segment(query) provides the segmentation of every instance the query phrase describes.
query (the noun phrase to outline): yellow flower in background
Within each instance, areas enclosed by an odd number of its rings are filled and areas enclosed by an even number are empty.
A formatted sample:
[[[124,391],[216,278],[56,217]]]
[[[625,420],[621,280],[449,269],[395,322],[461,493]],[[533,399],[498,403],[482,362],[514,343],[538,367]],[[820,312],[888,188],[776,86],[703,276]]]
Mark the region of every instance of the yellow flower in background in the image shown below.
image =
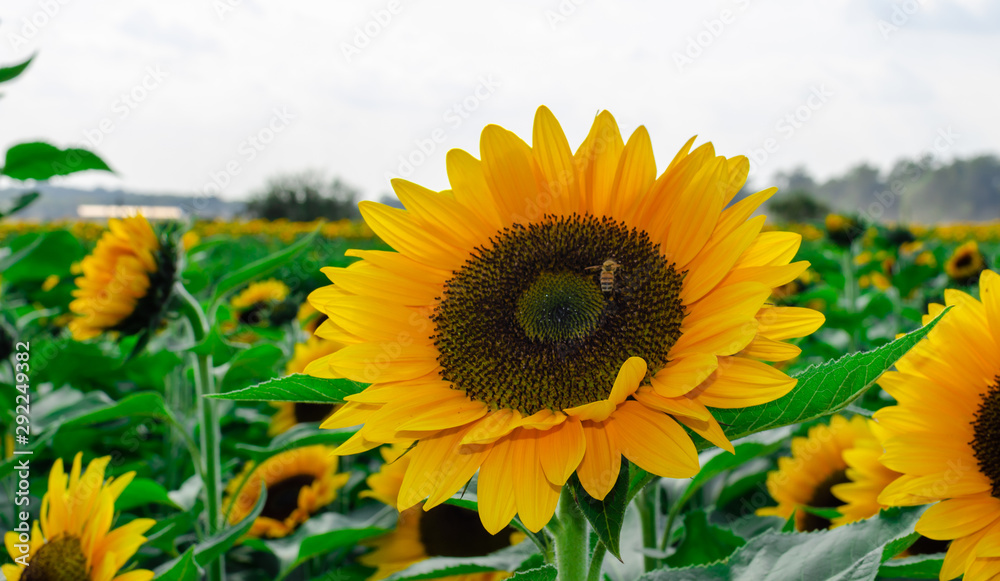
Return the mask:
[[[451,191],[438,193],[399,179],[391,183],[407,210],[362,201],[359,209],[374,232],[398,252],[350,250],[347,254],[363,259],[347,267],[323,269],[334,284],[311,293],[309,301],[328,317],[316,334],[347,346],[307,366],[307,374],[371,383],[323,424],[328,428],[365,424],[337,453],[354,454],[383,444],[417,439],[397,506],[403,511],[427,499],[425,511],[444,503],[478,471],[479,514],[488,531],[502,531],[517,513],[529,530],[538,531],[551,519],[562,486],[575,471],[589,495],[602,500],[613,487],[623,456],[647,471],[666,477],[688,478],[699,470],[697,451],[682,424],[728,451],[733,449],[708,407],[736,408],[769,402],[789,392],[796,381],[764,362],[795,358],[800,349],[782,341],[814,332],[824,317],[811,309],[768,306],[770,291],[798,277],[809,263],[792,261],[802,239],[797,233],[761,232],[764,216],[750,217],[775,189],[756,193],[724,210],[746,181],[748,159],[717,157],[711,144],[684,146],[658,178],[647,130],[641,126],[624,144],[613,116],[602,111],[583,144],[574,155],[556,119],[544,106],[537,111],[531,147],[507,130],[491,124],[481,134],[482,161],[455,149],[447,155]]]
[[[327,340],[317,337],[309,337],[305,343],[298,343],[294,346],[293,357],[286,365],[285,374],[289,375],[297,373],[303,373],[308,365],[314,361],[335,352],[340,349],[343,345],[334,341]]]
[[[524,540],[524,535],[508,526],[496,534],[490,534],[483,526],[475,511],[444,503],[426,511],[419,505],[407,509],[399,515],[396,528],[390,532],[363,543],[375,550],[360,557],[358,562],[377,569],[368,581],[377,581],[430,557],[465,557],[482,556]],[[404,454],[410,445],[404,442],[382,448],[381,453],[385,462],[380,470],[366,478],[369,489],[360,493],[360,497],[370,497],[390,506],[396,506],[399,490],[410,462],[409,455]],[[497,571],[441,577],[436,579],[451,581],[498,581],[510,576],[510,572]]]
[[[963,574],[966,581],[993,579],[1000,575],[1000,356],[1000,275],[985,270],[979,280],[981,302],[960,291],[945,290],[945,303],[953,308],[928,335],[896,363],[897,371],[885,373],[878,382],[899,404],[876,411],[875,418],[885,431],[883,465],[902,474],[879,495],[879,503],[895,506],[911,506],[938,502],[921,515],[915,530],[930,539],[952,540],[939,579],[952,579]],[[924,323],[940,314],[945,306],[931,303]]]
[[[270,421],[268,435],[272,437],[285,432],[302,423],[322,422],[331,415],[337,406],[332,404],[295,402],[272,402],[271,405],[277,409]]]
[[[235,309],[241,310],[248,309],[261,304],[279,302],[284,300],[288,296],[290,289],[282,282],[274,279],[270,279],[265,281],[251,283],[242,291],[231,300],[231,306]]]
[[[53,289],[59,284],[60,280],[60,276],[52,274],[48,276],[43,282],[41,286],[41,290],[47,292]]]
[[[307,301],[301,304],[295,319],[299,322],[300,327],[310,335],[313,335],[320,324],[327,319],[326,315],[321,313]]]
[[[896,479],[900,474],[886,467],[879,461],[884,451],[882,441],[884,430],[874,421],[866,421],[856,417],[851,419],[864,421],[869,431],[866,436],[860,428],[856,430],[860,434],[854,441],[853,446],[844,450],[842,454],[846,469],[846,482],[832,486],[831,493],[844,504],[837,507],[843,518],[838,524],[853,522],[874,516],[886,506],[878,502],[878,497],[887,485]]]
[[[199,244],[201,240],[201,238],[196,232],[192,231],[187,231],[182,235],[181,240],[181,244],[184,250],[188,251]]]
[[[831,213],[826,216],[825,223],[827,234],[831,241],[838,245],[846,248],[850,246],[855,239],[859,238],[862,234],[861,225],[856,218]]]
[[[86,581],[148,581],[154,577],[153,571],[138,569],[118,574],[147,538],[142,535],[156,523],[151,519],[137,519],[112,530],[115,502],[135,475],[131,472],[114,479],[104,477],[110,456],[92,460],[84,470],[81,465],[82,453],[77,453],[70,474],[64,471],[62,460],[57,459],[49,475],[48,490],[42,500],[40,518],[34,523],[30,538],[26,566],[17,560],[25,556],[17,546],[20,542],[17,532],[6,532],[4,539],[8,552],[15,563],[0,566],[7,581],[61,580]]]
[[[225,512],[231,525],[240,522],[250,514],[259,499],[261,483],[266,487],[267,493],[262,513],[255,521],[246,536],[258,538],[278,538],[287,536],[310,517],[335,499],[338,491],[349,480],[349,474],[337,474],[337,457],[333,455],[331,446],[315,445],[285,451],[269,458],[257,466],[249,461],[241,473],[229,483],[226,489]]]
[[[77,289],[73,291],[74,300],[68,306],[78,317],[68,325],[74,339],[83,340],[95,337],[106,331],[116,331],[126,335],[134,334],[157,325],[173,284],[175,265],[169,248],[160,241],[147,220],[140,215],[121,220],[109,219],[109,229],[97,243],[94,251],[80,262],[83,276],[76,278]]]
[[[981,272],[987,267],[985,259],[979,250],[977,242],[973,240],[959,246],[945,264],[945,271],[952,280],[961,284],[973,284]]]
[[[839,485],[850,482],[844,452],[854,448],[864,441],[870,441],[862,445],[867,446],[876,441],[864,417],[856,416],[849,420],[840,415],[833,415],[828,425],[820,424],[809,429],[807,437],[797,437],[792,440],[791,447],[792,456],[778,458],[778,470],[770,472],[767,477],[767,488],[772,497],[778,502],[777,506],[758,509],[757,514],[763,516],[777,516],[784,519],[790,519],[794,512],[796,531],[812,531],[839,526],[859,519],[858,515],[869,507],[858,502],[850,511],[832,521],[807,511],[802,507],[823,508],[839,508],[845,502],[832,491]]]
[[[269,316],[272,310],[286,299],[290,291],[289,286],[278,280],[270,279],[265,281],[250,283],[246,288],[231,299],[230,304],[239,323],[255,326],[269,326]]]

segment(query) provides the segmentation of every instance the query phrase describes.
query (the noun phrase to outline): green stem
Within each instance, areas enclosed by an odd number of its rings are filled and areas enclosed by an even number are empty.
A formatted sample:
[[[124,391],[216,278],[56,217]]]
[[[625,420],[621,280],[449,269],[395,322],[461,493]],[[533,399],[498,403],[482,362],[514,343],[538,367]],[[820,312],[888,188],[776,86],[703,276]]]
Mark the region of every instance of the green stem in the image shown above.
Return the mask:
[[[604,558],[607,552],[607,549],[603,542],[599,542],[591,559],[587,580],[588,581],[600,581],[602,568]]]
[[[665,553],[670,544],[673,526],[676,519],[684,503],[680,502],[679,497],[670,508],[663,538],[660,545],[660,549],[661,553]]]
[[[640,501],[638,505],[642,528],[643,546],[648,549],[656,549],[657,544],[656,523],[658,516],[656,509],[656,496],[658,493],[658,486],[655,482],[645,487],[640,494]],[[657,559],[648,555],[644,555],[644,571],[648,572],[657,568]]]
[[[217,402],[205,396],[216,393],[212,368],[212,356],[203,354],[192,354],[193,363],[195,368],[195,389],[196,403],[201,421],[200,431],[201,471],[206,493],[206,513],[208,524],[207,531],[209,536],[219,531],[223,525],[222,516],[222,495],[220,446],[221,434],[215,407]],[[195,298],[178,282],[175,286],[175,294],[181,301],[181,309],[191,325],[196,343],[201,341],[210,331],[209,323],[201,306]],[[224,555],[220,555],[218,559],[208,564],[206,571],[208,581],[225,581],[225,566]]]
[[[561,495],[558,506],[558,511],[560,527],[555,539],[555,554],[559,581],[584,581],[588,547],[588,524],[582,512],[578,506],[569,486],[564,486]]]

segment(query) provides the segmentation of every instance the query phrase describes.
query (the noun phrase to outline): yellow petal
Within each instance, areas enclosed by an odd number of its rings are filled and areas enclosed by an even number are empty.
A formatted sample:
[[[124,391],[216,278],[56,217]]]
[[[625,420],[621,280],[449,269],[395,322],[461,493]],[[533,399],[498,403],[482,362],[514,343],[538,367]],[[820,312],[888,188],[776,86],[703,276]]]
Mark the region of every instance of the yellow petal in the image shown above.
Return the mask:
[[[552,484],[561,487],[578,467],[585,453],[586,443],[581,422],[576,418],[569,418],[557,427],[540,433],[538,441],[537,451],[540,463],[546,476]]]
[[[718,357],[711,354],[694,354],[687,357],[672,360],[659,372],[651,380],[652,387],[658,395],[669,398],[681,396],[688,393],[707,379],[718,367]]]
[[[603,500],[614,486],[618,478],[621,467],[621,452],[617,443],[603,422],[583,422],[584,434],[586,441],[586,450],[582,461],[577,469],[577,475],[582,486],[590,496],[598,500]]]
[[[766,364],[755,360],[738,357],[720,358],[719,369],[714,376],[692,393],[705,406],[727,409],[754,406],[772,401],[788,393],[796,385],[796,380]]]
[[[537,165],[543,177],[542,190],[550,195],[552,202],[548,211],[556,215],[580,211],[582,207],[582,196],[571,149],[563,131],[555,117],[547,107],[541,106],[536,112],[533,128],[532,151]]]
[[[593,208],[595,199],[599,197],[603,200],[611,189],[616,174],[620,155],[625,146],[613,115],[606,111],[600,111],[589,133],[574,155],[574,164],[580,171],[584,207]]]
[[[537,451],[537,441],[545,432],[529,429],[520,429],[511,434],[510,466],[518,513],[523,524],[534,533],[546,526],[554,514],[560,491],[560,487],[553,484],[545,477]]]
[[[517,512],[511,468],[514,460],[511,455],[511,439],[501,437],[492,447],[480,470],[477,491],[479,515],[486,530],[492,534],[497,534],[511,522]]]
[[[699,467],[697,450],[687,433],[670,416],[654,411],[635,401],[630,401],[623,404],[610,419],[608,427],[619,447],[621,454],[646,471],[668,478],[688,478],[697,474]]]
[[[602,421],[610,416],[615,411],[616,407],[634,393],[645,376],[648,368],[646,361],[639,357],[629,357],[619,371],[610,394],[607,400],[592,402],[564,410],[566,414],[582,420]]]

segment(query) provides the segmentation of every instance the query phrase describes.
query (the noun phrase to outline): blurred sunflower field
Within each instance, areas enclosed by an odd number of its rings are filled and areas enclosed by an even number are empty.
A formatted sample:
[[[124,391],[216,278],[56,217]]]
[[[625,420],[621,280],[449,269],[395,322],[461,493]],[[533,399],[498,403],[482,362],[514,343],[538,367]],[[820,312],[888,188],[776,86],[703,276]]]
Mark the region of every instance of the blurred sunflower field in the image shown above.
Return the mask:
[[[747,159],[717,157],[711,145],[685,146],[659,174],[643,127],[625,141],[606,111],[574,154],[551,112],[537,112],[532,147],[495,125],[483,131],[483,161],[457,150],[447,156],[452,191],[440,194],[397,179],[392,185],[406,210],[363,201],[364,222],[153,222],[141,216],[98,222],[20,223],[11,207],[0,222],[0,415],[3,427],[0,522],[5,533],[4,577],[11,580],[378,579],[863,579],[992,578],[1000,572],[999,386],[1000,280],[990,269],[1000,258],[1000,223],[928,226],[868,223],[859,216],[831,215],[816,223],[768,224],[757,211],[775,189],[738,197],[747,175]],[[44,180],[53,175],[16,159],[8,152],[6,176]],[[546,213],[531,212],[512,191],[549,195]]]

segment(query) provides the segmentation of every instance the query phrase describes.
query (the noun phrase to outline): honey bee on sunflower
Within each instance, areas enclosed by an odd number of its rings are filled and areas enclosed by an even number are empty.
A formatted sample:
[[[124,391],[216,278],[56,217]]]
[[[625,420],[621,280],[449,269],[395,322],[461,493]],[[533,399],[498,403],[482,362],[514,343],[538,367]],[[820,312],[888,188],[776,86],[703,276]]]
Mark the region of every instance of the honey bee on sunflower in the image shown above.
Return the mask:
[[[391,183],[405,210],[363,201],[359,210],[372,230],[396,251],[350,250],[348,255],[362,259],[349,267],[322,269],[334,284],[314,291],[308,300],[327,317],[315,334],[345,347],[308,365],[305,372],[321,378],[345,378],[369,384],[322,425],[327,428],[363,425],[336,453],[355,454],[389,442],[416,441],[396,503],[401,512],[420,504],[429,511],[459,491],[477,471],[480,520],[491,534],[505,529],[516,514],[531,532],[548,524],[567,479],[575,473],[586,493],[603,500],[614,485],[624,457],[642,469],[662,477],[687,478],[699,472],[698,453],[685,427],[721,448],[734,450],[710,408],[740,408],[772,401],[790,392],[796,381],[765,362],[793,359],[801,350],[784,341],[813,333],[825,318],[811,309],[766,305],[772,290],[797,278],[810,264],[792,261],[802,239],[797,233],[762,232],[765,217],[752,215],[776,190],[772,188],[735,200],[749,173],[748,159],[719,157],[709,142],[695,148],[691,138],[658,175],[649,135],[641,126],[624,142],[612,114],[601,111],[583,144],[574,153],[553,114],[544,106],[537,110],[530,146],[508,130],[490,124],[482,133],[479,158],[455,149],[445,158],[451,188],[439,193],[397,178]],[[589,268],[611,258],[621,265],[609,290]]]

